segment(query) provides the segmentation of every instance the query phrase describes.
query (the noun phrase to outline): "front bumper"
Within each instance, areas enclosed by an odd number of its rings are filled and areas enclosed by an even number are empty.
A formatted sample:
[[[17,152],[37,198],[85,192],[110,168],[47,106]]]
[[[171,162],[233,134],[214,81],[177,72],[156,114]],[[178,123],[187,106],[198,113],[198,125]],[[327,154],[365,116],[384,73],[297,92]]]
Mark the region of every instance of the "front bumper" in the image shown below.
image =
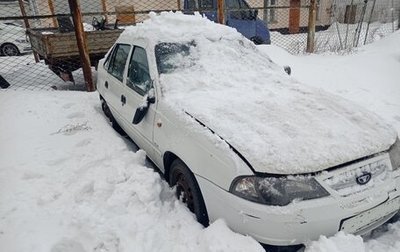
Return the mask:
[[[395,177],[396,182],[374,191],[372,194],[361,194],[341,199],[332,196],[324,198],[297,202],[284,207],[262,205],[242,199],[224,190],[200,176],[196,176],[204,198],[209,216],[211,222],[221,217],[225,219],[229,227],[236,232],[252,236],[259,242],[272,245],[284,246],[300,244],[310,240],[317,240],[320,235],[331,236],[340,231],[344,231],[348,233],[363,234],[368,232],[384,223],[397,213],[400,208],[400,176]]]

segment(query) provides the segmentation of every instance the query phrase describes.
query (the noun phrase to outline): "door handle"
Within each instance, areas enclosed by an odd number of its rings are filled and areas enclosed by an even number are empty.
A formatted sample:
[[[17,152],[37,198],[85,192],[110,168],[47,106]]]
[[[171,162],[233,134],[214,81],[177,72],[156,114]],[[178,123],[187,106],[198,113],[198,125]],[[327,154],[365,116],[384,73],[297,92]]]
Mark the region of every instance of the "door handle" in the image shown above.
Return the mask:
[[[126,103],[126,98],[122,93],[121,97],[121,101],[122,105],[125,105]]]
[[[108,82],[106,80],[105,85],[105,86],[108,90]]]

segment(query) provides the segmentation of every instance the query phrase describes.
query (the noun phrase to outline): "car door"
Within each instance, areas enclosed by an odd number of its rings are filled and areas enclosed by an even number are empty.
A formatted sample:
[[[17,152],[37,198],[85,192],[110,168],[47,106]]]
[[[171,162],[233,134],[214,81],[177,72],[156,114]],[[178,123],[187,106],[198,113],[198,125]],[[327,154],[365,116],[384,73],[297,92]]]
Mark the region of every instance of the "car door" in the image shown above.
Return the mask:
[[[100,81],[104,81],[105,93],[105,99],[109,106],[115,119],[119,122],[122,120],[122,109],[123,103],[124,83],[123,85],[127,62],[127,60],[131,49],[131,45],[125,44],[116,44],[110,56],[110,59],[105,62],[104,67],[107,72],[106,77]]]
[[[225,0],[225,4],[228,10],[231,9],[231,11],[228,11],[226,22],[227,25],[231,27],[236,28],[238,32],[239,32],[249,39],[256,35],[256,19],[250,15],[251,11],[249,9],[249,5],[243,0]]]
[[[123,95],[126,102],[125,103],[122,110],[124,119],[125,127],[129,129],[128,131],[130,135],[139,146],[141,148],[145,150],[149,156],[153,156],[151,154],[154,150],[153,133],[154,121],[157,105],[157,98],[151,103],[146,101],[148,96],[155,97],[153,82],[154,78],[151,77],[148,58],[149,58],[144,42],[136,41],[133,48],[127,68],[127,76]],[[135,116],[136,110],[147,103],[148,109],[143,119],[139,123],[135,124],[132,122]]]

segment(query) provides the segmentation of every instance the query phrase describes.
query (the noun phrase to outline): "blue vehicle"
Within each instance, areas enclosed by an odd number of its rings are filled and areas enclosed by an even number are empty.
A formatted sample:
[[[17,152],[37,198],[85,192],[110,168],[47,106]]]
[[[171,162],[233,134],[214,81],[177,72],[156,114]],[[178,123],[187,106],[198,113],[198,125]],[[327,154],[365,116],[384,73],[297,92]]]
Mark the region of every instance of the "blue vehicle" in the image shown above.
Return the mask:
[[[256,44],[270,44],[270,35],[269,30],[267,26],[262,20],[258,18],[258,10],[253,10],[245,0],[225,0],[225,9],[227,10],[225,20],[225,24],[236,29],[247,38],[251,40]],[[195,11],[199,11],[212,21],[217,22],[217,0],[184,0],[184,12],[189,13]]]

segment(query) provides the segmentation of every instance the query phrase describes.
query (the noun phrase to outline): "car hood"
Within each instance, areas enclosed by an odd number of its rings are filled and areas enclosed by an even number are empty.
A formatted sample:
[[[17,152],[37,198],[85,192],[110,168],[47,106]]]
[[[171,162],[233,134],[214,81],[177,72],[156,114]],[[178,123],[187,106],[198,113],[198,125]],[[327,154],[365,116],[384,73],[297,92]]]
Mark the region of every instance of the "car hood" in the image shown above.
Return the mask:
[[[297,82],[281,75],[268,77],[269,82],[264,84],[251,84],[244,88],[233,87],[226,83],[225,89],[217,89],[201,88],[189,90],[183,93],[169,91],[165,98],[174,110],[183,110],[194,117],[226,141],[234,148],[250,163],[254,170],[261,173],[284,174],[296,174],[316,172],[383,151],[387,150],[396,139],[396,132],[378,116],[342,98]],[[171,76],[163,76],[163,82],[178,84],[180,79],[168,80]],[[206,85],[198,81],[200,86]]]

